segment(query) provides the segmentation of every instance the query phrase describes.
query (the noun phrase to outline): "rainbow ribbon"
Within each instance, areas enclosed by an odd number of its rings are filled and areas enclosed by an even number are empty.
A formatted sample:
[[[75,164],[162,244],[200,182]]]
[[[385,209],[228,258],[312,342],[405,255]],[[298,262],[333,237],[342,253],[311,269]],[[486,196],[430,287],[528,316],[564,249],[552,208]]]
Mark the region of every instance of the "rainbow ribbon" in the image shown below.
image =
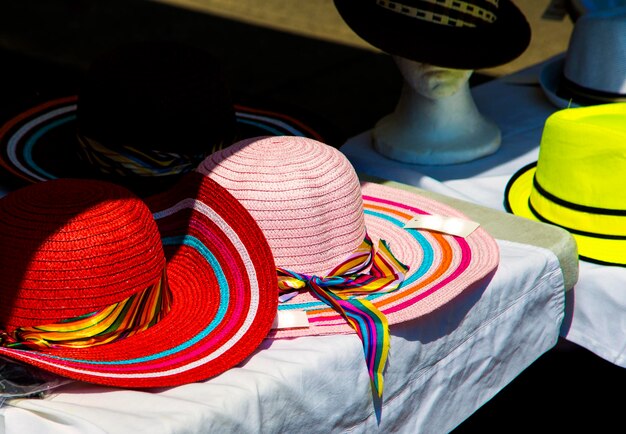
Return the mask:
[[[358,295],[393,292],[400,287],[409,268],[394,257],[385,241],[380,240],[375,252],[370,238],[367,234],[356,251],[324,277],[302,274],[280,268],[278,268],[278,278],[279,292],[288,296],[295,291],[308,290],[340,314],[356,332],[363,344],[364,355],[372,385],[380,398],[383,392],[383,372],[386,362],[390,345],[389,329],[386,317],[367,299],[354,297]],[[371,266],[369,272],[364,272]]]
[[[1,332],[1,345],[5,347],[39,349],[63,347],[80,348],[95,346],[116,341],[145,330],[157,323],[168,313],[171,307],[171,295],[167,283],[166,272],[164,271],[162,277],[154,284],[120,302],[116,303],[98,311],[61,321],[57,323],[38,326],[20,327],[11,333]]]
[[[78,141],[85,157],[93,165],[97,167],[104,173],[125,176],[133,175],[144,176],[164,176],[181,174],[190,171],[212,151],[210,150],[194,155],[187,155],[170,152],[151,150],[144,150],[128,146],[120,146],[114,149],[108,147],[90,138],[78,135]],[[221,143],[213,147],[213,150],[221,149]]]

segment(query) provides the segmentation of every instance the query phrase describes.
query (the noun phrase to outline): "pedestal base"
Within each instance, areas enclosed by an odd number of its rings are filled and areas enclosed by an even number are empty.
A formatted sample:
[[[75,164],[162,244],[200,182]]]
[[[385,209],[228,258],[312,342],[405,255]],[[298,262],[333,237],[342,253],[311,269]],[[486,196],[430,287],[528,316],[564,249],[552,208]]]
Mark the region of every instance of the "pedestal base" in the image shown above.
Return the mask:
[[[395,127],[390,121],[391,115],[379,121],[372,133],[372,138],[375,150],[387,158],[406,163],[426,165],[440,165],[457,164],[472,161],[494,153],[499,149],[501,142],[501,132],[495,123],[485,119],[480,128],[465,132],[454,132],[446,131],[439,135],[426,135],[419,131],[413,131]]]

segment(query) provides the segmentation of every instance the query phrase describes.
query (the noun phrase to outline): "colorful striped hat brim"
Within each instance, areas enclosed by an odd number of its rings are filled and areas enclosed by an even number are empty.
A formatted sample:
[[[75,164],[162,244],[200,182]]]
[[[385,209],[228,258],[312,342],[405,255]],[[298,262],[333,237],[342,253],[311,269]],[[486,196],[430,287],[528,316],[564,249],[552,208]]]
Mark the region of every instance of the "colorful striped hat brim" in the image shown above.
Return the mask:
[[[257,221],[272,250],[277,267],[301,281],[311,282],[306,276],[327,277],[345,276],[342,263],[356,264],[364,240],[371,239],[371,251],[380,251],[378,240],[383,240],[396,261],[408,268],[408,273],[393,264],[381,275],[402,274],[404,280],[397,289],[386,291],[384,287],[365,295],[358,291],[354,297],[370,301],[387,319],[389,325],[417,318],[451,301],[464,290],[492,274],[499,264],[499,251],[495,240],[480,226],[466,238],[431,231],[404,228],[404,224],[419,215],[427,214],[468,219],[458,211],[446,205],[410,192],[383,185],[360,181],[351,163],[340,150],[308,138],[284,136],[253,138],[241,141],[208,157],[198,166],[197,171],[213,179],[235,196]],[[298,328],[281,328],[272,332],[270,337],[282,337],[337,333],[350,333],[354,330],[339,313],[310,291],[302,290],[292,298],[279,304],[278,311],[304,310],[310,326]],[[287,281],[287,287],[299,288],[297,281]]]
[[[190,173],[171,190],[145,200],[156,223],[167,261],[166,271],[172,298],[170,311],[159,321],[148,329],[112,342],[85,348],[50,348],[41,350],[0,347],[0,355],[27,363],[69,378],[100,384],[130,388],[163,387],[199,381],[215,376],[236,365],[252,354],[269,331],[276,314],[276,274],[272,254],[262,233],[250,215],[227,191],[211,180],[196,173]],[[35,184],[25,189],[57,182],[86,182],[74,180],[56,180]],[[77,300],[86,295],[79,284],[73,291]],[[98,190],[92,192],[95,197],[106,197],[108,193]],[[86,181],[92,185],[111,185],[100,181]],[[110,273],[117,273],[119,265],[112,263]]]
[[[405,191],[369,182],[362,182],[361,186],[366,228],[374,243],[384,238],[395,257],[410,268],[403,284],[394,292],[374,294],[365,296],[387,319],[390,326],[424,316],[450,302],[464,291],[494,274],[499,262],[499,249],[494,239],[480,227],[466,238],[429,231],[403,228],[404,224],[417,215],[439,215],[468,219],[462,213],[442,203]],[[352,329],[340,315],[309,293],[304,293],[278,306],[279,311],[305,310],[309,321],[309,327],[273,330],[269,336],[275,338],[343,333],[354,333]]]
[[[465,290],[488,281],[499,263],[498,244],[480,227],[464,239],[436,232],[404,228],[405,223],[422,214],[434,214],[444,222],[446,217],[464,217],[451,208],[411,193],[376,184],[361,183],[351,163],[339,150],[313,139],[292,136],[272,137],[265,136],[240,141],[207,157],[196,170],[213,179],[234,195],[256,220],[265,235],[274,256],[278,274],[279,303],[276,328],[268,337],[277,338],[354,332],[362,342],[365,359],[374,392],[380,397],[384,389],[384,370],[390,346],[390,326],[418,318],[450,302]]]
[[[0,168],[12,175],[8,181],[19,187],[30,183],[59,178],[106,178],[81,160],[77,151],[76,122],[77,96],[69,96],[44,102],[22,112],[5,122],[0,128]],[[266,104],[270,109],[260,108],[243,100],[243,103],[234,105],[239,138],[267,135],[289,135],[307,137],[319,140],[339,140],[333,128],[316,119],[313,122],[314,126],[294,115],[271,108],[271,104]],[[312,116],[306,114],[307,119]]]

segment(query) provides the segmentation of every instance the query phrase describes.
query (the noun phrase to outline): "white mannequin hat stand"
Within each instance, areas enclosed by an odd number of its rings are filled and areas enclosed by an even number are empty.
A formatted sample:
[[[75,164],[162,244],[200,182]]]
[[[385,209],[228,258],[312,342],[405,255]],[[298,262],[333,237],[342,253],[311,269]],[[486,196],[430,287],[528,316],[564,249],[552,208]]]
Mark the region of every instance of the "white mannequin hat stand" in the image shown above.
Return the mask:
[[[443,165],[467,162],[492,154],[499,149],[501,141],[501,132],[498,126],[479,112],[471,94],[468,81],[473,71],[446,68],[424,64],[397,56],[392,56],[405,80],[400,98],[394,112],[381,119],[373,129],[373,140],[375,149],[386,157],[406,163],[429,165]]]

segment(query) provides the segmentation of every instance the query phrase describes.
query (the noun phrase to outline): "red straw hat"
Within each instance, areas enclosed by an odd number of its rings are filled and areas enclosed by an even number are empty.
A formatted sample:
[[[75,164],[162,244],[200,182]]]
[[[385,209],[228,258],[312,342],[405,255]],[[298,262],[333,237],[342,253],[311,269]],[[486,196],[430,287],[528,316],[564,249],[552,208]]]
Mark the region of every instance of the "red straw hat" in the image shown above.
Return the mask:
[[[133,388],[171,386],[207,379],[236,365],[253,352],[269,331],[276,313],[276,273],[270,249],[258,225],[234,197],[212,180],[192,172],[171,190],[143,201],[126,189],[105,181],[60,179],[34,184],[15,191],[0,199],[0,271],[4,277],[0,283],[0,329],[2,333],[1,356],[12,358],[67,377],[94,383]]]
[[[498,247],[494,239],[481,227],[465,238],[424,230],[404,229],[403,225],[416,216],[428,214],[465,218],[461,213],[446,205],[409,192],[367,182],[360,183],[352,165],[340,151],[315,140],[306,138],[282,136],[253,138],[241,141],[211,155],[201,163],[197,170],[216,180],[236,197],[256,220],[263,231],[273,252],[277,267],[287,271],[279,279],[298,286],[290,277],[296,276],[309,289],[329,283],[333,293],[335,280],[322,278],[339,275],[337,268],[365,250],[378,257],[366,244],[377,246],[379,240],[386,240],[387,246],[374,247],[378,252],[388,250],[392,253],[380,259],[394,272],[386,273],[390,282],[378,280],[365,268],[361,274],[367,275],[367,285],[381,286],[376,291],[362,295],[364,286],[348,288],[349,299],[366,300],[367,306],[359,306],[360,310],[370,311],[367,321],[379,319],[391,325],[423,316],[449,302],[465,290],[493,273],[499,261]],[[275,338],[355,332],[341,311],[329,307],[320,291],[304,291],[289,300],[279,304],[279,317],[282,312],[305,311],[309,326],[272,330],[270,337]],[[366,331],[374,339],[378,338],[379,329]],[[398,280],[402,282],[397,289],[387,292]],[[366,242],[366,232],[372,242]]]

